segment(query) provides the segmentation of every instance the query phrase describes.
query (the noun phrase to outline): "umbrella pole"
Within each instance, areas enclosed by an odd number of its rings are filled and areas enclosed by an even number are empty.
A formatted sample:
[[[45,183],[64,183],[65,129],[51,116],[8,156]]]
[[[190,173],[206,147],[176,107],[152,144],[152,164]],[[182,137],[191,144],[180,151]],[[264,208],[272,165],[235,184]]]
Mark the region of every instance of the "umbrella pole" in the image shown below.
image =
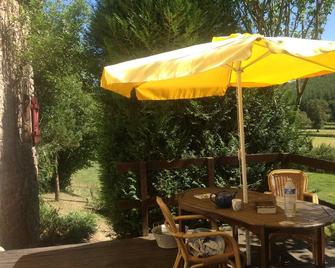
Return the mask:
[[[242,64],[239,62],[237,66],[237,98],[238,118],[239,140],[240,147],[239,150],[239,154],[241,167],[242,179],[243,201],[244,203],[248,203],[248,191],[246,166],[245,145],[244,123],[243,108],[243,99],[241,83],[241,75],[242,71],[240,65]]]
[[[239,155],[241,167],[242,179],[242,183],[243,201],[246,205],[248,202],[248,196],[247,173],[246,159],[245,148],[245,140],[244,127],[243,104],[243,95],[241,83],[241,75],[242,71],[241,66],[241,62],[238,62],[236,71],[237,75],[237,98],[238,118],[239,140],[240,147],[239,150]],[[250,235],[247,229],[245,234],[246,238],[246,249],[247,265],[251,265],[250,239]]]

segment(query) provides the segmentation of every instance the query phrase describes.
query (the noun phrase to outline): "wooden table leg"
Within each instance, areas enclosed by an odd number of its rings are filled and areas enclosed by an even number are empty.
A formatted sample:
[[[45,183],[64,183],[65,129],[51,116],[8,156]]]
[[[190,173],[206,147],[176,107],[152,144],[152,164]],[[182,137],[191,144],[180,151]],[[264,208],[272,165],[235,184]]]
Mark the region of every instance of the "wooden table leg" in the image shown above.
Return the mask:
[[[260,268],[268,268],[269,266],[269,233],[264,227],[260,230],[259,234],[259,238],[261,243],[260,252]]]
[[[238,244],[238,226],[236,225],[232,225],[232,231],[233,237],[236,241]]]
[[[316,240],[317,242],[315,246],[316,246],[316,257],[315,255],[316,262],[316,266],[320,268],[325,268],[325,246],[324,231],[324,227],[321,227],[317,229],[317,238]]]
[[[178,221],[179,227],[179,231],[184,232],[185,232],[185,226],[183,224],[182,220],[180,220]],[[183,212],[181,208],[180,207],[179,205],[178,207],[178,215],[181,216],[183,215]]]

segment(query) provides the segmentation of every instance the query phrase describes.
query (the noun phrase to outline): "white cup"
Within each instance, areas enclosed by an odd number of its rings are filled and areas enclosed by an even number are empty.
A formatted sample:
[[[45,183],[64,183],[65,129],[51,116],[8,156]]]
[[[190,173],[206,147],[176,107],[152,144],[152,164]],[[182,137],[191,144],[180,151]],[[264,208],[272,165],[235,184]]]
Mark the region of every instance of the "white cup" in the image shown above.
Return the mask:
[[[242,200],[240,199],[232,199],[232,207],[234,211],[237,211],[241,210],[242,206]]]

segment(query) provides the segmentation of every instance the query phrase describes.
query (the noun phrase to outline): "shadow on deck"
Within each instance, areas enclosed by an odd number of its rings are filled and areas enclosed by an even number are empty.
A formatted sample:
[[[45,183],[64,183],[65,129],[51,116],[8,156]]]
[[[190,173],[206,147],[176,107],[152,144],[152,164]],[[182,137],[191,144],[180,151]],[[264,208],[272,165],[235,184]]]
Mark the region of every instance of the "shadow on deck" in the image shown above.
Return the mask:
[[[176,254],[176,249],[162,249],[158,248],[155,241],[147,238],[138,237],[140,238],[109,241],[86,244],[81,244],[51,247],[28,249],[14,250],[10,250],[0,254],[0,268],[62,268],[103,268],[107,267],[120,268],[172,268]],[[280,264],[272,267],[315,267],[312,265],[305,262],[311,263],[311,253],[305,249],[305,245],[298,244],[292,245],[285,245],[273,247],[278,251],[274,254]],[[326,267],[335,267],[335,244],[329,244],[326,250]],[[253,260],[256,264],[258,259],[257,254],[258,253],[257,246],[253,246],[252,252],[253,254]],[[285,249],[291,247],[289,253]],[[255,264],[251,267],[258,267]]]

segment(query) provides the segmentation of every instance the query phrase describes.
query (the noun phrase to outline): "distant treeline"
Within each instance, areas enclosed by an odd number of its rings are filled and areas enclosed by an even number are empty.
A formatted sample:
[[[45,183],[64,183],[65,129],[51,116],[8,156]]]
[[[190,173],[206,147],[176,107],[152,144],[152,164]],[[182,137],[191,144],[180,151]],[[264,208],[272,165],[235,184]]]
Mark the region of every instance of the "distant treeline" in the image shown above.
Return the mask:
[[[335,121],[335,75],[331,74],[316,78],[312,78],[308,80],[307,85],[302,97],[301,103],[299,107],[302,113],[301,119],[303,119],[305,127],[311,127],[319,129],[323,127],[326,122],[330,122]],[[295,83],[288,83],[286,86],[289,101],[293,103],[296,99],[296,94]]]

